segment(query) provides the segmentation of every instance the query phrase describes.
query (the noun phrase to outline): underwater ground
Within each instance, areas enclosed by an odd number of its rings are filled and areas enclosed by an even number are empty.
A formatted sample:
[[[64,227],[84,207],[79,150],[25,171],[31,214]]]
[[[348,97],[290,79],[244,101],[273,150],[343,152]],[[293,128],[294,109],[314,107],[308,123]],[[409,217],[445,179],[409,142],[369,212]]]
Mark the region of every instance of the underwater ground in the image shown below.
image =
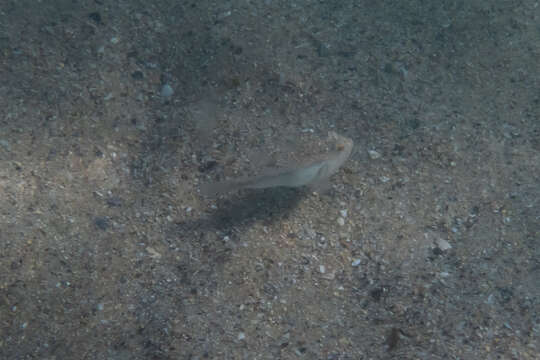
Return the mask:
[[[539,359],[540,319],[540,10],[537,1],[354,1],[272,0],[250,1],[66,1],[2,0],[0,11],[0,359]],[[200,184],[248,174],[252,165],[268,161],[274,153],[291,153],[299,141],[324,138],[330,130],[354,139],[353,153],[325,190],[293,189],[242,190],[212,199],[201,195]]]

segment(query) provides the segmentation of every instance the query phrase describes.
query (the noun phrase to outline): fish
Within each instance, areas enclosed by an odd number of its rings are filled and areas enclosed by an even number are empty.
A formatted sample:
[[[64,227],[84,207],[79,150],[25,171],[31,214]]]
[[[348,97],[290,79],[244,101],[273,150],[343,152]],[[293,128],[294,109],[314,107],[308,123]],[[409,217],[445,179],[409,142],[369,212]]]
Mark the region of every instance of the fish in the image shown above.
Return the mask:
[[[279,187],[288,187],[295,188],[299,187],[319,184],[325,182],[335,173],[339,170],[349,157],[354,146],[353,140],[333,132],[329,132],[329,139],[336,145],[334,150],[327,153],[305,159],[293,165],[282,168],[274,168],[263,171],[260,175],[240,178],[218,182],[210,183],[201,185],[201,193],[205,196],[216,196],[244,189],[261,189]]]

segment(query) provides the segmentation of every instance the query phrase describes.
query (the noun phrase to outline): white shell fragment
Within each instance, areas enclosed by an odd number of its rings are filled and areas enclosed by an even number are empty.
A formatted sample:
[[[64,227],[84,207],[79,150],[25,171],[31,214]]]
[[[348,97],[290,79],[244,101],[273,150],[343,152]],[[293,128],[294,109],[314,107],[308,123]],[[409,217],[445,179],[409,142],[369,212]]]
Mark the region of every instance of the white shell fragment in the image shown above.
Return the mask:
[[[439,249],[443,251],[448,250],[452,248],[451,244],[447,241],[441,238],[437,238],[435,241],[435,243]]]

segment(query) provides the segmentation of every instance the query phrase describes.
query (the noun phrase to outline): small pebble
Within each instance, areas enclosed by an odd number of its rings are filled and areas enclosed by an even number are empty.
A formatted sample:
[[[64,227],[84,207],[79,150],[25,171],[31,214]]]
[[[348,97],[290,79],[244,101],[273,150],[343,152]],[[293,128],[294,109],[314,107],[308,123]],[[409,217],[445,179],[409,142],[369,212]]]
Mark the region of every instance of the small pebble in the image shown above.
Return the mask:
[[[10,151],[10,146],[8,141],[3,139],[1,140],[0,141],[0,146],[4,148],[6,151]]]
[[[452,248],[451,244],[447,241],[443,239],[439,238],[435,241],[438,248],[443,251],[447,250]]]
[[[342,210],[340,210],[340,213],[343,218],[346,218],[348,215],[348,210],[346,209]]]
[[[94,223],[99,229],[104,231],[107,230],[110,224],[109,225],[109,220],[105,217],[97,217],[94,219]]]
[[[169,84],[166,84],[162,86],[160,93],[162,97],[169,97],[173,95],[174,94],[174,90],[173,89]]]
[[[88,17],[96,23],[98,24],[102,24],[102,18],[99,12],[93,12],[89,14]]]
[[[340,216],[337,220],[337,222],[340,226],[344,226],[345,224],[345,220],[341,217]]]
[[[319,271],[322,275],[323,274],[326,272],[326,269],[324,265],[320,265],[319,267]]]
[[[371,159],[376,160],[374,159],[379,159],[381,156],[382,155],[378,152],[374,150],[368,150],[368,153]]]
[[[136,70],[138,71],[133,72],[131,75],[134,80],[142,80],[144,78],[144,74],[140,71]]]
[[[354,267],[356,267],[360,265],[361,264],[361,260],[360,259],[356,259],[350,264]]]
[[[245,334],[244,332],[240,332],[238,335],[238,340],[244,340],[245,338]]]

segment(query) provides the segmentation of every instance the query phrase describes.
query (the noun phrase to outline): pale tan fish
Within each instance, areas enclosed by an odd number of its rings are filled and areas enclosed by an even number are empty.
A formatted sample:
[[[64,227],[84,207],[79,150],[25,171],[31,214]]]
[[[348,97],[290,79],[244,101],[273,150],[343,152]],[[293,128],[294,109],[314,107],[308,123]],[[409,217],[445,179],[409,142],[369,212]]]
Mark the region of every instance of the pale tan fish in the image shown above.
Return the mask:
[[[230,180],[221,182],[205,184],[201,185],[201,194],[208,196],[213,196],[230,192],[242,189],[258,189],[276,187],[298,187],[317,184],[329,179],[345,162],[350,155],[353,147],[353,141],[346,137],[339,135],[334,132],[330,132],[329,136],[336,144],[336,150],[299,163],[294,166],[268,170],[261,175]]]

